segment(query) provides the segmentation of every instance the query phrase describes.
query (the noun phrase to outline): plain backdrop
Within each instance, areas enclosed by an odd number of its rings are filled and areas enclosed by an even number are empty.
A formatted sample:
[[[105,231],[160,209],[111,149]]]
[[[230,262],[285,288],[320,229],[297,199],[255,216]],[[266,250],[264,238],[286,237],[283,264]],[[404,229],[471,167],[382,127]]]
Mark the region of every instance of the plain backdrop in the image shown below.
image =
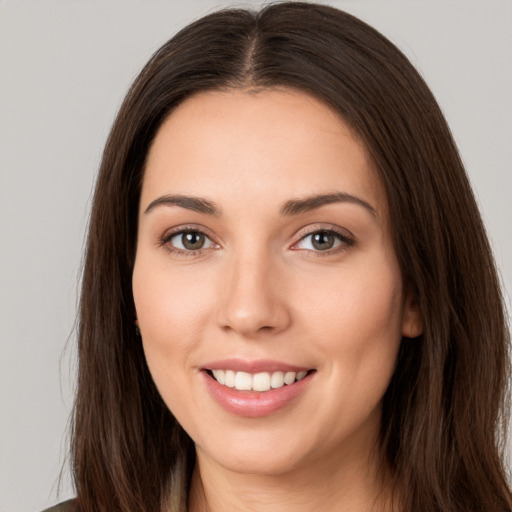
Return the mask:
[[[0,0],[0,512],[35,512],[74,494],[65,469],[60,497],[55,483],[67,454],[66,426],[71,408],[76,364],[73,327],[75,319],[80,263],[93,183],[100,161],[103,144],[126,89],[150,55],[183,25],[218,7],[230,5],[258,6],[261,2],[124,0]],[[327,2],[357,15],[387,35],[408,55],[431,87],[449,121],[476,192],[506,288],[512,291],[512,0],[341,0]]]

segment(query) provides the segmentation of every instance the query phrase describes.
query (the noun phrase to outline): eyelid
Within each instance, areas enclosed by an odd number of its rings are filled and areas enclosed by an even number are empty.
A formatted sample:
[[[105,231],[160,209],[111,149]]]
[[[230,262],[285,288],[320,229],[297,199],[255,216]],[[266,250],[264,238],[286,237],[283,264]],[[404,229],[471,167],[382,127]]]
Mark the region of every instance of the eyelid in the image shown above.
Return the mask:
[[[203,226],[195,224],[188,224],[184,225],[180,225],[166,230],[159,238],[158,245],[166,248],[171,253],[181,255],[192,256],[200,254],[210,250],[219,248],[220,244],[215,239],[216,237],[211,234],[209,229],[208,229]],[[196,232],[205,236],[212,244],[212,246],[195,250],[184,250],[170,244],[171,239],[176,236],[187,232]]]
[[[316,224],[314,225],[310,225],[302,229],[297,234],[298,240],[289,248],[293,250],[298,250],[315,254],[315,256],[331,255],[345,250],[357,244],[354,236],[351,232],[344,228],[330,224]],[[308,237],[320,232],[329,233],[336,236],[340,242],[338,245],[330,249],[325,250],[303,249],[297,247],[298,244]]]

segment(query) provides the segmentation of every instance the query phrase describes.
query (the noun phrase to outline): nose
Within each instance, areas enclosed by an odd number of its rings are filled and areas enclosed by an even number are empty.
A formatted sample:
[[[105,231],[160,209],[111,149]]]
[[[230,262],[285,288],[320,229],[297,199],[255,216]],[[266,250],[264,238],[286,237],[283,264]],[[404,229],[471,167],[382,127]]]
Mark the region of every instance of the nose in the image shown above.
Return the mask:
[[[275,334],[286,330],[291,322],[291,317],[282,270],[272,259],[261,254],[249,256],[240,255],[228,264],[230,269],[224,275],[221,294],[218,304],[218,319],[220,327],[227,331],[233,331],[244,337],[249,338],[257,337],[266,334]]]

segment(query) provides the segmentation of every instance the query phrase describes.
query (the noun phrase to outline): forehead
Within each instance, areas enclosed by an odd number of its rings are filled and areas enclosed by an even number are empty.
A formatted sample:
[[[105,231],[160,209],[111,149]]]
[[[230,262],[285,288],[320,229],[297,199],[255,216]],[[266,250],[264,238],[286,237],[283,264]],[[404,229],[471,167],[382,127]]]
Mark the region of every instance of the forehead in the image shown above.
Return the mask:
[[[255,200],[279,203],[291,197],[340,191],[362,196],[379,210],[386,209],[381,183],[363,144],[336,112],[314,97],[294,90],[265,89],[258,92],[240,90],[201,92],[187,99],[170,114],[157,132],[148,156],[143,184],[141,208],[157,195],[176,193],[192,194],[228,201],[241,197],[250,202]]]

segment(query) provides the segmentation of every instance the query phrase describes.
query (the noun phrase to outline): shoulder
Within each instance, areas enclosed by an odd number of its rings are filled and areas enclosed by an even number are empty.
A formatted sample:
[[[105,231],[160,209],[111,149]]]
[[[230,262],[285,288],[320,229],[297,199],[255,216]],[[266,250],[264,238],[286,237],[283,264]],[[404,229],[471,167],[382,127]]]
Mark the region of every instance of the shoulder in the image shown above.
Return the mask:
[[[68,500],[45,510],[45,511],[42,512],[75,512],[76,509],[75,504],[75,500]]]

